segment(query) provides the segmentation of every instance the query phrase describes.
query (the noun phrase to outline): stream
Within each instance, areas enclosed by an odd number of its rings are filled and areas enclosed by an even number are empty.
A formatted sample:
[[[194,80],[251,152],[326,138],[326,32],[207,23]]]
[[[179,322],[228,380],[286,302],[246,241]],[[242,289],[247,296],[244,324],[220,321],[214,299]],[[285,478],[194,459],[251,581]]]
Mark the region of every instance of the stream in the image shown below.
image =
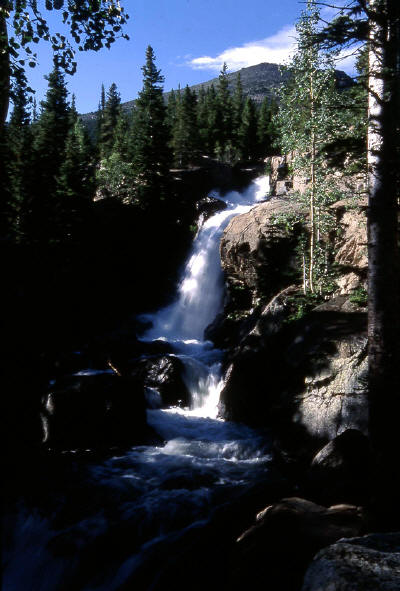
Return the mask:
[[[218,400],[223,385],[222,366],[223,352],[204,339],[204,330],[223,309],[224,283],[219,256],[219,240],[231,217],[248,211],[268,194],[268,178],[262,175],[241,192],[232,191],[221,196],[216,190],[211,195],[226,202],[227,208],[211,216],[200,226],[183,269],[175,299],[169,306],[143,318],[151,326],[140,338],[144,341],[161,339],[171,344],[173,352],[184,364],[184,380],[191,396],[190,408],[157,408],[157,392],[147,392],[153,403],[148,413],[148,423],[162,439],[162,444],[132,447],[129,451],[99,459],[94,457],[78,458],[71,452],[53,460],[54,470],[39,476],[46,479],[47,494],[41,499],[20,499],[13,511],[4,517],[2,591],[114,591],[127,588],[148,590],[155,587],[158,576],[157,565],[168,563],[168,548],[185,534],[207,523],[215,508],[227,502],[239,491],[265,477],[272,454],[264,435],[244,425],[226,422],[218,418]]]

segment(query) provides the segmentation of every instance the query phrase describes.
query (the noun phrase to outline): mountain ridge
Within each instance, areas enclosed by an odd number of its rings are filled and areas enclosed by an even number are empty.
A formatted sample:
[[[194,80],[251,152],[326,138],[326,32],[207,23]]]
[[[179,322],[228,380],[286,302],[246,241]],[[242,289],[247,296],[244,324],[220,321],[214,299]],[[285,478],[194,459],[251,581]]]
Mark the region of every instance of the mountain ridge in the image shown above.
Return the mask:
[[[228,87],[231,93],[233,92],[236,84],[237,75],[240,73],[244,96],[252,98],[256,104],[260,105],[266,96],[269,98],[273,98],[277,96],[277,90],[281,83],[284,82],[290,78],[290,71],[283,69],[282,65],[265,62],[255,65],[246,67],[234,72],[227,73],[228,83]],[[354,83],[351,77],[341,70],[335,70],[336,81],[338,88],[344,88],[352,86]],[[218,76],[199,84],[191,85],[190,89],[198,93],[202,87],[206,90],[212,85],[217,86],[218,82]],[[84,122],[88,122],[97,118],[97,111],[94,111],[80,115]],[[125,102],[121,104],[123,110],[127,112],[131,111],[134,107],[136,99]],[[166,103],[171,91],[163,92]]]

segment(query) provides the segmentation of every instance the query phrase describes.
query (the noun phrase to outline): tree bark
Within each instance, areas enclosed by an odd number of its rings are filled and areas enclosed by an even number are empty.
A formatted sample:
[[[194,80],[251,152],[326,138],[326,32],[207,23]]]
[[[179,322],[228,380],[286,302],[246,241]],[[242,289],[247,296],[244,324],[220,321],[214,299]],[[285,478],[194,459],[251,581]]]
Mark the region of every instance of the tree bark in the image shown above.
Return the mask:
[[[370,19],[368,168],[369,180],[368,230],[368,258],[369,262],[368,297],[369,379],[370,419],[370,430],[371,442],[377,458],[388,478],[394,478],[398,485],[398,453],[399,443],[398,426],[400,418],[399,289],[398,202],[399,154],[399,74],[400,48],[399,25],[400,7],[397,0],[370,0],[370,8],[378,9],[379,18]]]
[[[8,114],[10,89],[10,61],[8,49],[8,36],[6,16],[6,6],[7,2],[4,0],[0,0],[0,40],[1,38],[0,45],[0,132],[2,131]]]

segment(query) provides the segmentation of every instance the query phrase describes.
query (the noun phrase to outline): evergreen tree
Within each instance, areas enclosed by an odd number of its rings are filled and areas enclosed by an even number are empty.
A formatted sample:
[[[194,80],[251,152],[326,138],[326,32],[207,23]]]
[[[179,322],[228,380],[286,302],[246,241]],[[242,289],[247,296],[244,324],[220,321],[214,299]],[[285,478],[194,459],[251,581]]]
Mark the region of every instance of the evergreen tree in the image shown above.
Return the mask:
[[[207,153],[208,141],[208,113],[207,98],[206,91],[202,85],[198,94],[197,105],[197,125],[199,136],[199,143],[200,149],[203,153]]]
[[[118,93],[116,84],[112,83],[107,94],[104,109],[102,112],[100,138],[100,152],[101,158],[106,158],[111,155],[115,140],[115,134],[117,123],[121,113],[121,103],[120,94]],[[103,96],[101,100],[103,102]]]
[[[187,85],[182,94],[178,96],[175,121],[172,130],[171,146],[174,154],[175,165],[181,167],[186,165],[197,156],[199,148],[200,142],[197,124],[197,100],[196,95]]]
[[[57,178],[57,219],[59,223],[63,242],[77,243],[83,234],[83,225],[87,218],[90,202],[93,197],[95,188],[94,179],[94,165],[91,145],[86,130],[81,122],[77,117],[76,110],[72,106],[70,115],[72,124],[67,136],[65,146],[65,156],[60,168]]]
[[[242,119],[244,106],[245,100],[244,102],[243,89],[240,73],[238,73],[236,79],[236,84],[235,89],[232,100],[232,139],[235,150],[240,151],[240,146],[239,133],[240,127],[242,123]]]
[[[169,132],[166,120],[166,109],[163,99],[163,86],[164,78],[156,67],[155,62],[155,56],[152,48],[148,46],[146,53],[146,64],[142,67],[143,75],[143,87],[137,100],[133,118],[133,126],[130,141],[130,150],[133,166],[137,198],[143,207],[148,207],[166,197],[167,193],[168,176],[172,158],[169,146]]]
[[[180,95],[180,87],[176,93],[173,88],[169,94],[166,115],[166,121],[171,133],[176,121],[177,113],[177,109],[178,99]]]
[[[197,124],[199,131],[199,139],[202,150],[209,155],[214,155],[218,135],[217,122],[218,115],[217,114],[218,108],[216,91],[213,83],[206,91],[202,88],[198,99],[197,120]]]
[[[67,91],[64,76],[56,64],[51,74],[47,77],[48,83],[48,89],[45,100],[41,104],[42,111],[39,119],[35,126],[34,151],[33,157],[35,174],[35,183],[32,195],[32,205],[29,215],[29,231],[34,241],[45,243],[62,240],[62,223],[57,195],[58,183],[57,179],[63,162],[64,163],[66,142],[71,124],[71,114],[67,99]]]
[[[254,159],[257,155],[257,117],[255,105],[253,101],[250,97],[247,97],[242,114],[242,118],[238,133],[238,142],[239,152],[241,159],[245,160]]]
[[[15,78],[12,92],[13,108],[8,127],[8,152],[9,156],[8,171],[8,204],[9,228],[13,240],[19,242],[25,238],[25,216],[28,209],[32,186],[32,138],[30,114],[28,110],[31,100],[28,96],[27,83],[24,73],[20,70]]]
[[[274,147],[277,141],[276,119],[278,111],[278,106],[276,101],[272,100],[272,101],[267,97],[265,97],[261,105],[258,116],[257,131],[258,152],[261,157],[269,156],[274,153],[275,149]]]
[[[232,102],[229,90],[229,84],[227,74],[227,65],[225,62],[219,76],[217,92],[215,124],[216,126],[216,136],[215,151],[218,158],[224,160],[230,161],[233,147],[232,144]]]
[[[105,105],[106,101],[105,94],[105,88],[103,83],[101,87],[101,92],[100,99],[97,112],[96,122],[95,139],[99,153],[100,149],[102,134],[102,130],[104,117]]]
[[[129,146],[129,130],[131,123],[131,117],[127,114],[121,110],[117,120],[115,129],[114,134],[114,141],[112,151],[112,153],[118,153],[122,159],[127,160],[128,156]]]

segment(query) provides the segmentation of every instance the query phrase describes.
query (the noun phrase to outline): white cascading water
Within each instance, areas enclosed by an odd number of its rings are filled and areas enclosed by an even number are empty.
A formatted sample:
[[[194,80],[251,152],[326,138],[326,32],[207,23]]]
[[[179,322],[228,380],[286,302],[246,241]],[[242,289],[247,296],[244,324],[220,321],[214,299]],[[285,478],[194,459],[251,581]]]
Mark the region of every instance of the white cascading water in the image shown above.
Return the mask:
[[[214,195],[227,202],[227,208],[211,217],[200,228],[183,271],[176,299],[171,305],[148,317],[153,325],[142,338],[146,340],[161,338],[171,343],[185,366],[185,379],[192,400],[190,409],[148,409],[148,422],[164,441],[154,445],[134,447],[124,453],[98,461],[78,462],[77,476],[73,455],[66,457],[72,469],[57,479],[47,475],[49,495],[44,504],[22,499],[18,507],[5,520],[10,536],[8,547],[3,556],[4,566],[2,583],[4,591],[63,591],[68,588],[84,591],[117,591],[128,582],[135,589],[135,580],[140,579],[139,588],[150,589],[162,572],[163,556],[169,556],[173,540],[185,536],[194,526],[207,522],[214,507],[231,499],[233,495],[252,483],[268,477],[266,467],[270,461],[269,444],[264,435],[245,426],[216,419],[219,397],[223,384],[221,373],[221,352],[204,339],[204,331],[223,307],[223,279],[219,257],[219,241],[224,228],[233,216],[248,211],[268,193],[268,181],[265,176],[253,181],[243,193],[229,192],[224,196]],[[119,557],[114,552],[108,535],[121,525],[123,532],[129,523],[129,551]],[[95,566],[85,563],[85,556],[95,555],[98,543],[101,548],[109,548],[114,557],[111,566],[106,560],[96,561]],[[144,585],[142,566],[150,563]]]
[[[233,190],[224,196],[214,195],[227,203],[227,208],[211,216],[199,229],[180,280],[176,300],[170,305],[145,319],[152,321],[152,328],[147,331],[142,339],[147,340],[163,339],[173,345],[177,355],[185,364],[185,381],[191,395],[191,405],[190,414],[198,416],[216,418],[220,391],[224,385],[221,376],[220,351],[216,350],[209,341],[204,340],[204,332],[222,309],[224,290],[223,276],[219,253],[219,245],[222,232],[232,217],[247,212],[258,202],[266,198],[269,188],[269,180],[266,175],[253,181],[242,194]]]

